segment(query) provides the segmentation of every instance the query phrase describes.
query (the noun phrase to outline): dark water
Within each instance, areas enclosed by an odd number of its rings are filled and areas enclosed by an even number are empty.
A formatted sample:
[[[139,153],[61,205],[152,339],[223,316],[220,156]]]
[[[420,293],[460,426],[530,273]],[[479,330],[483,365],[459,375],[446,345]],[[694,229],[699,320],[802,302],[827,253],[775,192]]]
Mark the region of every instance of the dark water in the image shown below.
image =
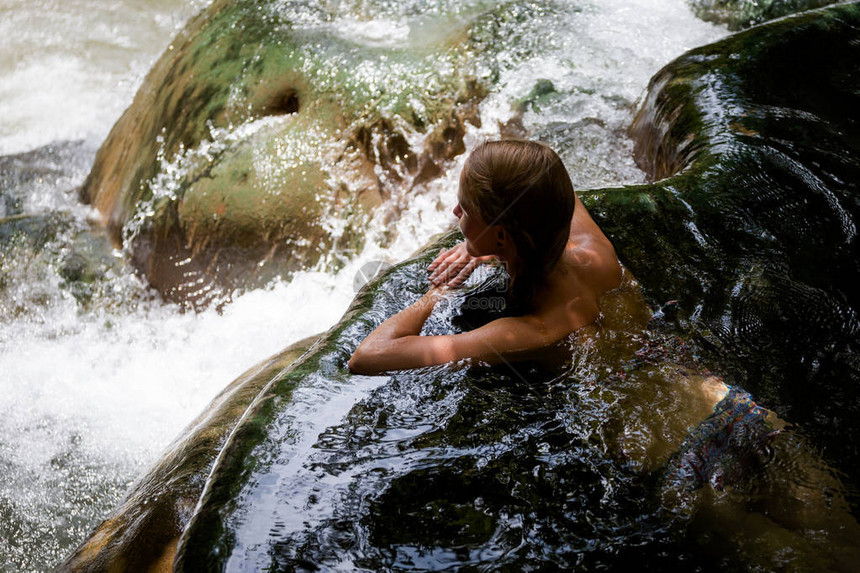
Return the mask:
[[[638,155],[654,178],[670,177],[646,191],[663,216],[650,215],[640,218],[606,211],[619,250],[656,300],[680,299],[683,319],[712,351],[722,372],[811,436],[827,458],[848,474],[852,503],[856,504],[860,464],[857,387],[860,371],[857,357],[860,302],[857,223],[860,212],[860,150],[857,82],[860,58],[856,41],[857,3],[851,3],[810,17],[802,17],[736,36],[678,59],[653,80],[649,110],[640,115],[635,128],[642,130]],[[658,143],[646,125],[658,126],[666,136]],[[621,227],[634,222],[652,229],[643,233]]]

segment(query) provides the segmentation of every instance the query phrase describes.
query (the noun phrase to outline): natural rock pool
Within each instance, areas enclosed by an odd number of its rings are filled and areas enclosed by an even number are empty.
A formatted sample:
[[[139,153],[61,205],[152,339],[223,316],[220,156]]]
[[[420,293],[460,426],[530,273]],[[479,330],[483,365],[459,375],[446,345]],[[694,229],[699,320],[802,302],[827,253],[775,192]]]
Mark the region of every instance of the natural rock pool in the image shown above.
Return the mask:
[[[856,2],[731,35],[695,16],[730,22],[734,29],[781,14],[769,3],[612,1],[564,3],[410,2],[406,3],[220,2],[191,4],[82,1],[73,5],[35,2],[4,6],[0,139],[0,549],[4,571],[45,570],[59,566],[144,568],[177,552],[177,569],[370,570],[638,568],[850,570],[857,562],[857,295],[858,67]],[[559,150],[583,198],[642,287],[616,293],[601,324],[558,348],[553,364],[524,364],[513,370],[462,364],[382,377],[349,376],[343,364],[364,333],[427,288],[423,270],[433,251],[409,257],[450,224],[462,151],[501,134],[539,138]],[[699,389],[715,373],[778,415],[780,432],[758,447],[734,449],[697,488],[667,479],[674,460],[697,451],[695,426],[708,414]],[[293,184],[335,199],[314,199],[315,240],[294,248],[323,255],[290,260],[290,225],[277,218]],[[492,315],[493,270],[436,315],[428,329],[463,329]],[[354,299],[354,276],[367,261],[404,261]],[[95,163],[131,180],[126,196],[112,190],[100,200]],[[249,180],[262,195],[237,203],[238,219],[222,194]],[[184,48],[206,64],[182,78],[163,62],[181,61]],[[149,149],[138,163],[125,161],[141,144]],[[376,197],[359,210],[349,194]],[[260,80],[270,71],[285,84]]]

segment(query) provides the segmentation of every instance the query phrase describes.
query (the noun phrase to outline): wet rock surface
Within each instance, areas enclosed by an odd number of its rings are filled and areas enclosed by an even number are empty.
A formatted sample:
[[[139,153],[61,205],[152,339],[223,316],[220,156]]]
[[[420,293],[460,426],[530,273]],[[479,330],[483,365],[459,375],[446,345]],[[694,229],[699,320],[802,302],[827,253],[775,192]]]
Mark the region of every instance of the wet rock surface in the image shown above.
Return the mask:
[[[94,294],[106,287],[102,279],[121,268],[123,262],[116,256],[104,230],[97,225],[89,225],[80,214],[81,208],[76,199],[78,186],[91,162],[95,151],[85,141],[52,144],[27,153],[0,157],[0,272],[0,317],[9,318],[32,312],[46,299],[69,293],[82,305],[88,304]],[[56,276],[57,290],[33,292],[27,286],[39,283],[37,277]],[[63,189],[63,193],[57,194],[56,188]]]
[[[833,4],[837,0],[689,0],[689,4],[695,14],[704,20],[727,25],[730,30],[737,31],[778,18],[806,10],[814,9]]]

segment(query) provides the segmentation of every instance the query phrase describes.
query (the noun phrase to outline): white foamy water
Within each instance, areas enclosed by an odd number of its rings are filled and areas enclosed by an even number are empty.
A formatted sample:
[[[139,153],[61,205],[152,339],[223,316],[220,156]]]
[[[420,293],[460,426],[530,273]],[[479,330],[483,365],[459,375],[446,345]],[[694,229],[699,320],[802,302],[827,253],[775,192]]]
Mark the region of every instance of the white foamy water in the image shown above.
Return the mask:
[[[100,141],[130,102],[151,65],[191,15],[207,4],[209,0],[3,0],[0,4],[0,144],[0,155],[20,152],[60,140],[93,138]]]
[[[338,273],[304,272],[285,282],[239,296],[220,313],[213,309],[195,315],[163,303],[132,276],[116,276],[114,293],[85,310],[62,288],[54,270],[25,264],[3,279],[19,290],[26,308],[0,325],[0,506],[11,519],[0,539],[0,565],[8,571],[48,569],[66,556],[118,497],[219,390],[245,370],[297,340],[332,327],[352,301],[354,274],[369,260],[400,261],[422,246],[429,236],[451,227],[460,158],[447,177],[432,183],[426,193],[409,199],[394,231],[376,221],[370,229],[366,249]],[[510,120],[512,101],[524,97],[540,79],[551,80],[559,95],[525,111],[524,126],[550,142],[578,142],[565,157],[578,188],[642,180],[632,162],[624,128],[651,75],[683,51],[719,38],[725,31],[694,19],[683,0],[596,0],[578,3],[534,23],[541,33],[529,61],[508,65],[503,61],[499,87],[483,104],[483,129],[469,127],[467,146],[498,135],[498,122]],[[28,151],[52,142],[85,139],[100,141],[134,96],[142,77],[185,20],[207,2],[120,0],[29,1],[3,0],[0,6],[0,156]],[[364,20],[350,16],[341,32],[380,47],[427,36],[427,19],[394,14],[387,18]],[[33,201],[38,210],[69,209],[69,187],[82,183],[84,172],[74,181],[62,180]],[[82,221],[87,214],[84,208],[71,210]],[[575,125],[559,131],[559,122]],[[382,236],[394,236],[384,247]]]

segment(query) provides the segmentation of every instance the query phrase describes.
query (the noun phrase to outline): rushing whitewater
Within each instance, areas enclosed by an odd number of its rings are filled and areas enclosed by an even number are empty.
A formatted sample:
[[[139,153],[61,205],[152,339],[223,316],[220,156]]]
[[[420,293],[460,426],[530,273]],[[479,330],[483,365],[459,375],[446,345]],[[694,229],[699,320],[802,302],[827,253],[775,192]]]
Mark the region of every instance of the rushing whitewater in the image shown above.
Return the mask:
[[[122,264],[123,253],[115,253],[117,264],[86,305],[65,288],[57,266],[73,237],[62,233],[51,241],[48,255],[36,255],[25,245],[12,245],[0,253],[3,291],[0,308],[0,549],[6,571],[50,569],[71,550],[115,503],[127,487],[223,386],[251,365],[299,339],[324,330],[337,321],[354,296],[353,279],[361,265],[371,260],[398,261],[415,251],[431,235],[451,226],[458,165],[453,165],[447,177],[434,182],[427,193],[410,199],[393,233],[381,220],[370,226],[366,249],[336,274],[311,270],[263,289],[243,293],[224,306],[193,315],[163,302]],[[92,212],[77,203],[75,190],[85,178],[96,149],[132,98],[148,69],[186,20],[205,3],[86,0],[58,3],[7,1],[0,11],[0,155],[19,155],[19,162],[38,174],[14,187],[22,194],[18,207],[24,213],[62,212],[72,216],[72,228],[86,228]],[[577,152],[564,158],[578,188],[641,182],[645,176],[635,167],[625,130],[650,77],[664,64],[687,49],[719,39],[726,30],[695,19],[682,0],[591,0],[528,24],[494,63],[501,71],[497,88],[482,105],[483,128],[469,128],[467,146],[498,134],[498,125],[513,118],[513,104],[528,94],[538,80],[549,80],[566,97],[535,102],[522,116],[526,131],[551,143],[561,137]],[[422,13],[384,4],[370,18],[325,22],[306,15],[308,26],[330,26],[355,41],[371,45],[418,44],[467,12],[482,9],[479,1],[462,8],[442,1]],[[574,133],[553,130],[555,120],[581,125]],[[21,155],[58,142],[62,147]],[[0,201],[0,218],[8,216],[6,203]]]

